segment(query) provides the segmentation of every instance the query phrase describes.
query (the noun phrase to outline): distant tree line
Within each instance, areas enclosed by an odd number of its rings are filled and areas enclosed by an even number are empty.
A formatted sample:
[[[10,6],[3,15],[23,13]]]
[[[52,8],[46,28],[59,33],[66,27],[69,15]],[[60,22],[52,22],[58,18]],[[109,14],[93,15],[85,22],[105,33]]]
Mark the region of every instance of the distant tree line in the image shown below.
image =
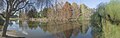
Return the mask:
[[[79,20],[81,17],[80,16],[84,17],[85,18],[89,18],[92,14],[92,9],[88,8],[87,6],[83,4],[79,5],[76,4],[78,3],[74,3],[70,4],[69,2],[65,2],[63,5],[59,4],[56,5],[52,7],[44,8],[40,11],[39,11],[36,13],[37,12],[31,13],[29,11],[28,16],[30,16],[32,18],[32,16],[36,16],[34,17],[33,18],[47,18],[53,20],[62,20],[75,19]],[[31,12],[33,11],[31,10],[30,10]],[[34,11],[35,11],[35,10],[34,9]],[[32,15],[31,16],[31,14],[32,14]]]

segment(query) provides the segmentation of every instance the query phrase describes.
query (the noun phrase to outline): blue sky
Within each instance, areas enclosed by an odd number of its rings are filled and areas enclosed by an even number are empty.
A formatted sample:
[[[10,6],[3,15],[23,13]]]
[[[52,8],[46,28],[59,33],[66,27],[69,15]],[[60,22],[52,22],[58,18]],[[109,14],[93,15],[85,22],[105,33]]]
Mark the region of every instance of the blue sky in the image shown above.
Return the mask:
[[[78,5],[83,4],[84,4],[91,8],[96,8],[98,4],[102,3],[100,2],[106,3],[107,1],[107,3],[111,0],[69,0],[67,1],[71,3],[76,2]]]

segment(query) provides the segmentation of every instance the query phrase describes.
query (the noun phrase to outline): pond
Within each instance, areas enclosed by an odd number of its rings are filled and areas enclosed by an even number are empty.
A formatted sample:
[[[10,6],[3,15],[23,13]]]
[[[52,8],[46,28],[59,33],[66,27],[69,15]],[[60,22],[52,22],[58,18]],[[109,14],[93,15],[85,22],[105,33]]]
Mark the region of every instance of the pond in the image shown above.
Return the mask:
[[[58,22],[58,21],[42,22],[27,21],[19,21],[21,22],[17,21],[11,21],[11,22],[8,27],[8,30],[12,30],[16,31],[15,34],[16,32],[16,36],[28,38],[94,38],[98,35],[93,31],[93,27],[89,25],[91,24],[89,22],[87,23],[88,22],[83,23],[78,21],[65,21],[67,22],[62,21]]]

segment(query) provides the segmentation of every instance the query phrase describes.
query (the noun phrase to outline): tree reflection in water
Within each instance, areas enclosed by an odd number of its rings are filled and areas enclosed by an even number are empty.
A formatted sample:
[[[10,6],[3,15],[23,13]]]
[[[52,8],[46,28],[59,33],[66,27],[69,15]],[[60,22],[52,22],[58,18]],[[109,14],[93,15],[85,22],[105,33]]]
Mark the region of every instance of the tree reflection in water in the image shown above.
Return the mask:
[[[54,35],[56,35],[54,36],[58,38],[59,37],[69,38],[73,35],[74,36],[76,36],[80,33],[84,35],[85,35],[88,29],[88,25],[81,25],[81,23],[77,21],[72,22],[66,21],[67,22],[62,21],[64,22],[52,21],[45,23],[39,23],[30,21],[28,22],[29,28],[34,28],[34,29],[38,27],[38,24],[40,28],[42,28],[46,33],[46,31],[52,33]],[[87,36],[86,35],[86,37],[87,37]]]
[[[100,38],[101,34],[102,36],[101,28],[94,25],[91,25],[90,27],[90,23],[87,23],[83,24],[82,22],[76,21],[58,21],[60,22],[57,21],[43,22],[27,21],[20,21],[19,24],[19,28],[23,34],[25,34],[24,38],[25,37],[33,37],[28,35],[31,35],[28,33],[28,31],[29,33],[28,29],[33,30],[42,31],[46,33],[46,32],[51,33],[49,34],[53,37],[51,38]],[[42,35],[40,33],[42,32],[38,32],[35,36],[38,35]],[[42,29],[43,30],[38,30],[38,27]],[[34,32],[31,32],[30,33],[34,34]]]
[[[47,32],[51,34],[53,38],[93,38],[98,35],[95,33],[99,33],[94,31],[94,30],[91,29],[97,29],[97,27],[91,27],[89,22],[87,23],[82,24],[82,22],[76,21],[57,21],[43,22],[39,22],[31,21],[27,21],[26,23],[27,27],[29,27],[26,29],[37,30],[37,28],[39,27],[40,28],[45,32]],[[26,27],[22,25],[26,25],[25,24],[21,24],[20,27],[25,28],[26,28]],[[42,31],[40,30],[38,30],[38,31]],[[87,21],[86,20],[86,22],[87,22]],[[99,29],[98,28],[98,30],[99,30]],[[29,35],[29,34],[28,33],[28,35]]]

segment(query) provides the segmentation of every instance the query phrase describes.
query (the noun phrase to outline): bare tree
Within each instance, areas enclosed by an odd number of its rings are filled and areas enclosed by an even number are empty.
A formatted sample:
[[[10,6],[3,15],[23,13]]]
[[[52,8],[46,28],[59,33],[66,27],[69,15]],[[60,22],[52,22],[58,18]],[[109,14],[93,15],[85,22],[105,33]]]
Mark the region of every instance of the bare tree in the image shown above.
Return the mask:
[[[9,20],[10,16],[14,15],[16,13],[18,13],[16,12],[24,8],[29,4],[31,4],[32,1],[35,1],[32,3],[35,3],[35,5],[42,7],[40,8],[47,7],[53,3],[51,1],[53,0],[0,0],[0,7],[3,7],[4,11],[5,9],[5,13],[6,14],[2,15],[5,19],[5,23],[6,22],[3,28],[3,31],[2,36],[6,36],[7,29],[9,22]],[[39,7],[38,6],[38,8],[39,8]]]
[[[6,36],[7,29],[9,22],[9,20],[10,16],[14,15],[16,12],[24,8],[29,2],[30,1],[24,0],[3,0],[4,2],[5,7],[6,5],[5,9],[6,7],[5,12],[5,17],[4,15],[5,19],[5,25],[4,26],[2,35],[3,37]],[[23,6],[20,6],[21,5]]]

